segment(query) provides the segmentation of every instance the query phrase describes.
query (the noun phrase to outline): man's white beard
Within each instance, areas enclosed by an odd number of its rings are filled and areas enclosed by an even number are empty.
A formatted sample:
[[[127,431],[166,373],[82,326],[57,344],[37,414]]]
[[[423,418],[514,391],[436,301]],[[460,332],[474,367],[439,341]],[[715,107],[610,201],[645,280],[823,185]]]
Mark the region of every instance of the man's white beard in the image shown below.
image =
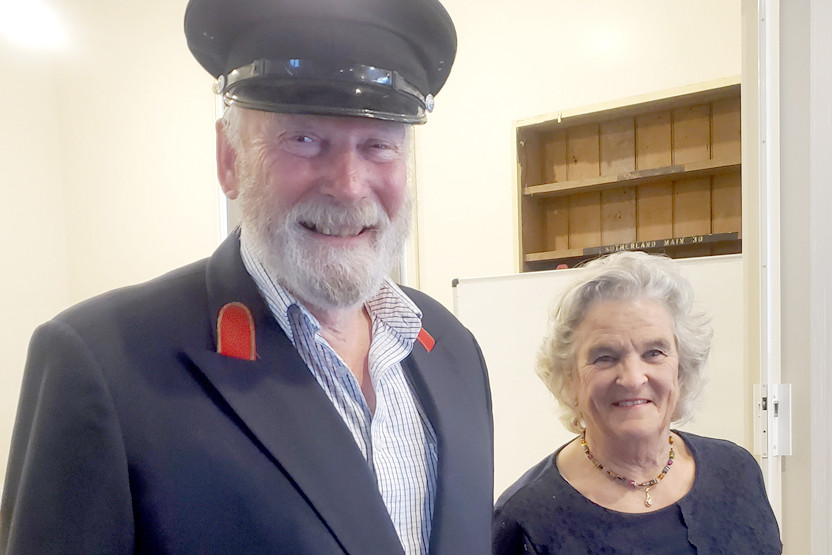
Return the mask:
[[[396,260],[401,256],[410,226],[412,201],[407,193],[397,215],[391,220],[379,203],[367,200],[355,205],[344,205],[326,196],[297,203],[287,212],[281,207],[274,207],[257,185],[243,188],[240,195],[244,233],[246,240],[270,276],[300,300],[322,310],[347,309],[361,305],[377,293],[382,281]],[[365,228],[373,228],[374,237],[371,241],[354,247],[338,247],[328,246],[310,236],[310,231],[302,224],[313,224],[318,230],[325,229],[353,234]]]

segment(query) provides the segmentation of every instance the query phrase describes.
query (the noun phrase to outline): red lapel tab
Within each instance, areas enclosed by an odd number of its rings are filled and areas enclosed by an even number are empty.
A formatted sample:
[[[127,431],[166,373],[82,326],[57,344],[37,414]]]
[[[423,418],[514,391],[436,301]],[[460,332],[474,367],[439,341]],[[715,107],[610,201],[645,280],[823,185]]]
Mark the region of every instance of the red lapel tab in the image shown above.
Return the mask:
[[[237,302],[225,304],[220,310],[217,323],[217,353],[227,356],[252,361],[256,359],[255,336],[254,322],[250,309],[244,304]]]
[[[421,328],[418,334],[417,339],[419,343],[421,343],[427,352],[430,353],[433,348],[435,344],[435,341],[429,333],[423,328]]]

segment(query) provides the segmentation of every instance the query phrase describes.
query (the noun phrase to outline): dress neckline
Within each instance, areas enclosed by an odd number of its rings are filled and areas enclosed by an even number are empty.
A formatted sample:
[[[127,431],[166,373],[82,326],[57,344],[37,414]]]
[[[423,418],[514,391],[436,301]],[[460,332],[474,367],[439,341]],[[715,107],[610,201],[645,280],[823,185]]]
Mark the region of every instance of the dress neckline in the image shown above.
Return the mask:
[[[550,464],[554,466],[555,474],[554,479],[560,482],[570,491],[576,496],[583,500],[587,503],[604,511],[627,518],[641,518],[653,515],[660,515],[663,511],[675,509],[692,494],[697,487],[699,480],[699,460],[697,456],[695,448],[691,446],[691,442],[687,440],[685,433],[671,428],[671,432],[677,435],[683,442],[691,454],[694,461],[694,477],[693,482],[689,490],[680,498],[666,507],[644,512],[626,512],[608,508],[598,504],[585,496],[563,477],[557,463],[557,457],[564,448],[573,442],[580,440],[580,435],[560,446],[551,456]]]

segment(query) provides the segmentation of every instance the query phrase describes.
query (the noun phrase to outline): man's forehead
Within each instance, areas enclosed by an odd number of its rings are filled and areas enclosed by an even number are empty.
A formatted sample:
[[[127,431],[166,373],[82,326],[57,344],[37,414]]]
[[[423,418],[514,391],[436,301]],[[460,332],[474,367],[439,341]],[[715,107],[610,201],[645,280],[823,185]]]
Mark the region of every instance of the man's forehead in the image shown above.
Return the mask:
[[[404,136],[413,125],[406,123],[368,118],[344,116],[280,113],[255,110],[241,108],[245,118],[253,128],[262,129],[271,131],[288,129],[329,130],[360,130],[375,131]]]

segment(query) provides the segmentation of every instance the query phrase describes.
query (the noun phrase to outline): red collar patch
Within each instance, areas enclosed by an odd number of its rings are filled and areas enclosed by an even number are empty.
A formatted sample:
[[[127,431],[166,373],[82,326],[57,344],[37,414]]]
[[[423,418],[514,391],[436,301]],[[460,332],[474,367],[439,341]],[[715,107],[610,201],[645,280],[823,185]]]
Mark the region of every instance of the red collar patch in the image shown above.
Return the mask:
[[[422,327],[419,332],[417,337],[417,341],[422,344],[422,345],[429,354],[435,345],[435,341],[431,335]]]
[[[219,313],[217,323],[217,353],[234,358],[254,361],[256,358],[255,332],[253,318],[250,310],[244,303],[232,302],[223,306]]]

